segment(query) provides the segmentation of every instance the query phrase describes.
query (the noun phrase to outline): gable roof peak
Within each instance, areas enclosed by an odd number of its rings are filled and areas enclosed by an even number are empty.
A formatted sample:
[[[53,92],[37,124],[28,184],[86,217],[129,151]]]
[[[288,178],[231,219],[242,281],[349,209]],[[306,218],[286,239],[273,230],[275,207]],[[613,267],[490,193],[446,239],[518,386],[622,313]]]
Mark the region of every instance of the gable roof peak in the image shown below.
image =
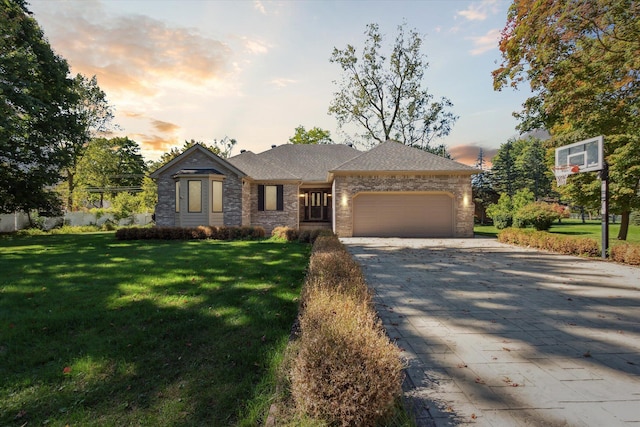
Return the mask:
[[[164,171],[183,161],[185,159],[192,155],[195,151],[199,151],[219,165],[221,165],[229,169],[239,176],[247,175],[245,173],[226,160],[214,153],[210,150],[197,142],[195,144],[156,170],[149,174],[149,177],[155,179]]]

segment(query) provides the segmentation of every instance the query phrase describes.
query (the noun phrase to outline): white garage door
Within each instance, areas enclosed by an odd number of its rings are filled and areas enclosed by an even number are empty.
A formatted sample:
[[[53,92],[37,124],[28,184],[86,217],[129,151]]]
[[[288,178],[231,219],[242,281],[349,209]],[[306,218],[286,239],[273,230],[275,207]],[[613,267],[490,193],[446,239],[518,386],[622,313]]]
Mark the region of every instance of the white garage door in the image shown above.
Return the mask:
[[[356,195],[353,200],[354,211],[353,216],[353,236],[388,237],[454,237],[453,197],[444,193],[431,194],[419,193],[400,193],[386,192],[384,193],[366,193]]]

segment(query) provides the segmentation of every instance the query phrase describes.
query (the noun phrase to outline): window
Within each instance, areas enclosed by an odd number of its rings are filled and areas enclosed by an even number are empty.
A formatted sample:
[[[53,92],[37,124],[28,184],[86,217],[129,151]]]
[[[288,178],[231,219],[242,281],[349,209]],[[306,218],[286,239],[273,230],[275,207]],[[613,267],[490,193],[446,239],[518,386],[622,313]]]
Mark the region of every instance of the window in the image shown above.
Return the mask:
[[[269,186],[265,186],[265,210],[270,211],[276,210],[277,206],[277,187],[272,185],[267,185]]]
[[[258,211],[280,211],[284,210],[283,201],[283,185],[258,185]]]
[[[201,184],[202,184],[200,180],[188,180],[188,212],[202,212],[202,201]]]
[[[211,181],[212,191],[212,212],[223,212],[223,185],[222,181]]]
[[[175,184],[175,212],[180,212],[180,181],[176,181]]]

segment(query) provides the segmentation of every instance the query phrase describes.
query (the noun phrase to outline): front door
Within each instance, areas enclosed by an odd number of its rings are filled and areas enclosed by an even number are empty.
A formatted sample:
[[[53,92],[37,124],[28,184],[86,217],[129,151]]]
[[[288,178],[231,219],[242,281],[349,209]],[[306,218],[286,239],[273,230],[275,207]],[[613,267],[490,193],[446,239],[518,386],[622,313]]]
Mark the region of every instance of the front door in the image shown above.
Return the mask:
[[[323,213],[323,206],[322,202],[323,192],[310,192],[310,205],[309,220],[322,220],[323,218],[322,211]]]

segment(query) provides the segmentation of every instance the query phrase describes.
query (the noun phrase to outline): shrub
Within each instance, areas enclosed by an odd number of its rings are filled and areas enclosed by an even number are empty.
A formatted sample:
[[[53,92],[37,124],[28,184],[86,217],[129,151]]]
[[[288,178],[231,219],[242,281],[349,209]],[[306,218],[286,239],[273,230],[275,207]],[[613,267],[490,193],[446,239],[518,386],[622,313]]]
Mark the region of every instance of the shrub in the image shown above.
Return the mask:
[[[513,222],[512,215],[508,213],[504,213],[502,214],[496,214],[492,217],[494,224],[495,227],[499,230],[501,230],[512,226]]]
[[[298,230],[288,227],[284,226],[275,227],[272,231],[272,237],[273,237],[279,240],[293,241],[298,240],[299,236]]]
[[[116,231],[116,239],[123,240],[158,239],[167,240],[188,240],[190,239],[199,240],[205,239],[226,240],[262,238],[266,235],[263,227],[225,227],[199,226],[197,227],[124,227]]]
[[[488,216],[492,218],[495,225],[497,229],[503,229],[512,226],[512,213],[513,207],[511,198],[506,194],[502,194],[499,199],[498,203],[492,204],[489,205],[486,210]]]
[[[326,229],[308,234],[316,236],[301,299],[300,336],[297,353],[292,364],[290,381],[292,398],[298,411],[304,414],[327,421],[332,424],[353,425],[373,425],[394,408],[394,404],[401,392],[402,368],[399,349],[387,339],[372,305],[372,296],[359,266],[353,259],[336,236]]]
[[[402,369],[398,348],[389,341],[376,319],[374,311],[363,301],[331,291],[317,291],[308,303],[300,322],[302,337],[298,354],[293,364],[291,381],[292,393],[296,407],[307,415],[345,426],[356,425],[373,425],[392,410],[395,402],[401,391]]]
[[[611,259],[614,261],[632,265],[640,265],[640,244],[623,243],[610,247],[610,253]]]
[[[560,216],[559,212],[550,204],[543,202],[534,202],[521,207],[518,210],[514,216],[514,226],[520,228],[524,228],[530,225],[539,231],[544,231],[549,230],[554,221],[558,220]]]
[[[311,243],[311,244],[315,243],[316,239],[321,236],[336,236],[330,229],[322,228],[315,228],[317,229],[305,230],[300,232],[298,239],[300,242],[307,243]]]
[[[498,235],[498,240],[504,243],[530,247],[561,253],[570,255],[574,255],[594,257],[599,255],[600,249],[598,242],[593,239],[562,235],[528,229],[521,229],[509,228],[501,231]]]

